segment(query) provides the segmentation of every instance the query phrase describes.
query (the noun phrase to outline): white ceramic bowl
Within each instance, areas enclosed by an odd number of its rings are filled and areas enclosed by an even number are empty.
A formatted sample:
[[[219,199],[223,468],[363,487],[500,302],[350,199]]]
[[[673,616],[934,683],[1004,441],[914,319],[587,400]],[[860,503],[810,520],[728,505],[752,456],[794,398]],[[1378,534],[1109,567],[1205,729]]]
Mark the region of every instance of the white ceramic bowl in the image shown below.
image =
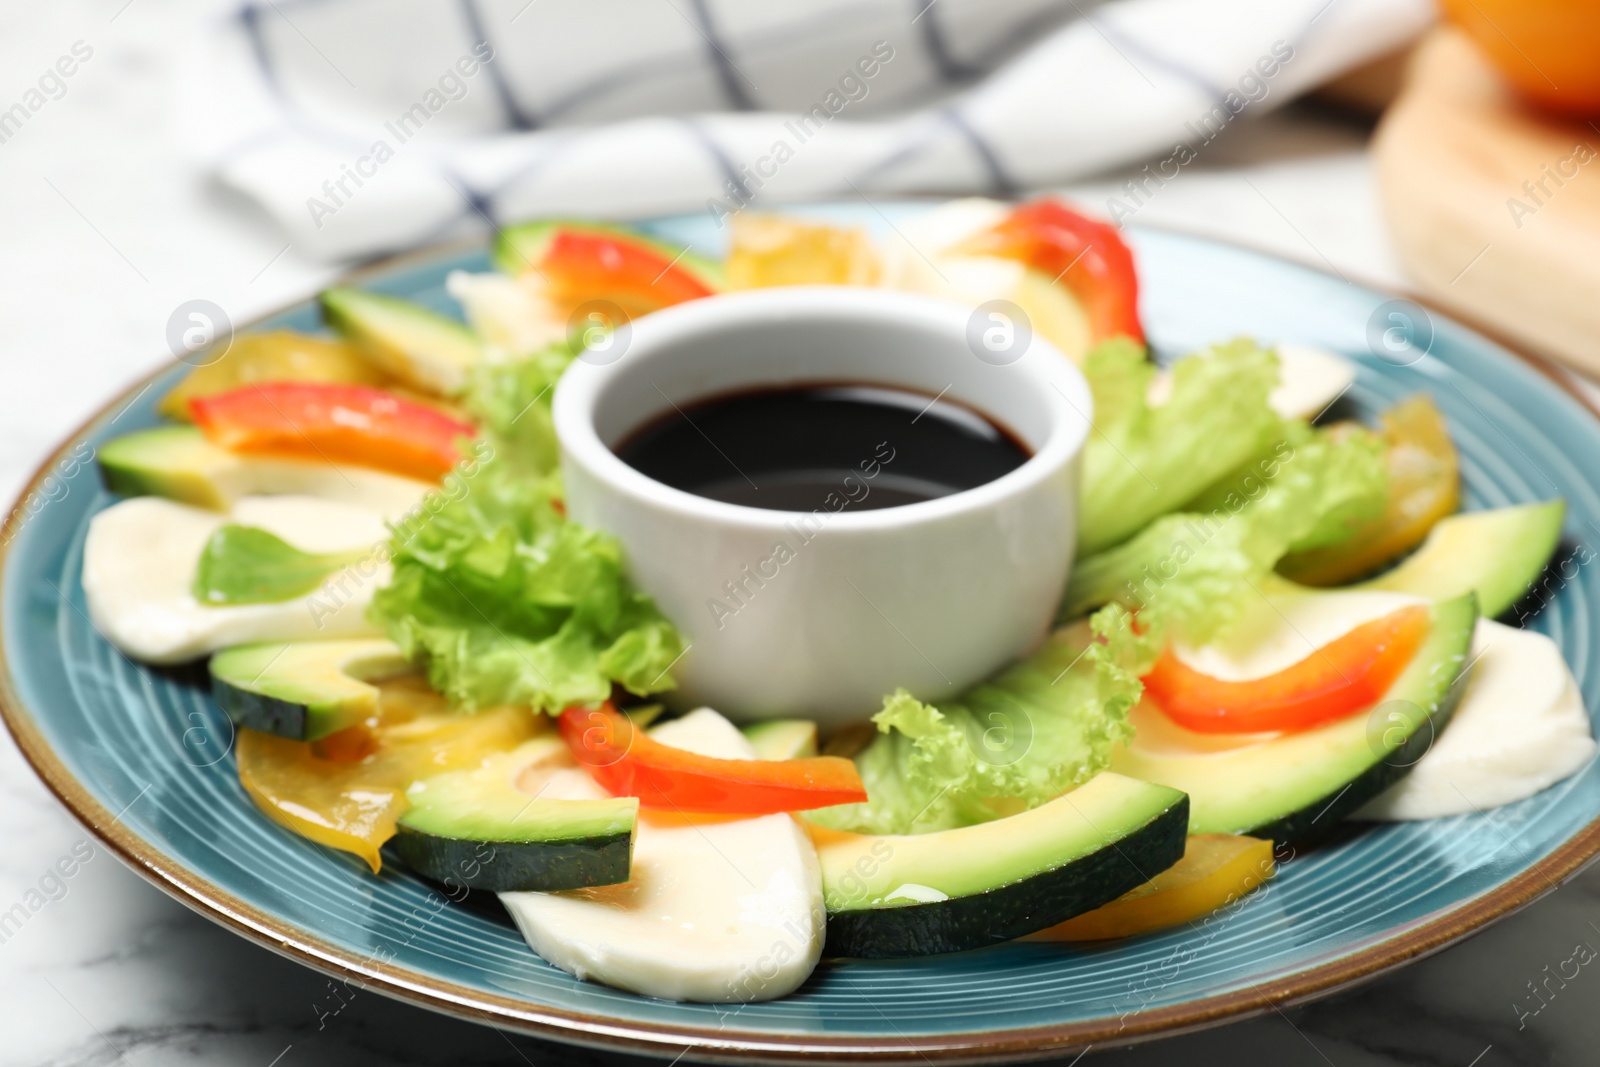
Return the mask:
[[[1084,376],[1057,350],[1037,337],[1017,343],[1022,353],[1004,365],[978,357],[968,341],[974,313],[956,304],[881,290],[805,286],[751,291],[684,304],[645,317],[618,334],[609,350],[589,353],[565,372],[552,401],[570,516],[620,539],[632,577],[681,630],[689,649],[673,670],[680,683],[673,701],[710,705],[738,720],[797,714],[833,726],[862,719],[879,709],[883,695],[903,686],[924,700],[945,697],[1030,649],[1049,628],[1074,555],[1079,457],[1093,411]],[[626,465],[611,448],[649,421],[705,398],[750,387],[839,382],[884,384],[964,402],[1010,430],[1034,455],[992,483],[938,499],[879,510],[784,512],[717,502],[667,486]]]

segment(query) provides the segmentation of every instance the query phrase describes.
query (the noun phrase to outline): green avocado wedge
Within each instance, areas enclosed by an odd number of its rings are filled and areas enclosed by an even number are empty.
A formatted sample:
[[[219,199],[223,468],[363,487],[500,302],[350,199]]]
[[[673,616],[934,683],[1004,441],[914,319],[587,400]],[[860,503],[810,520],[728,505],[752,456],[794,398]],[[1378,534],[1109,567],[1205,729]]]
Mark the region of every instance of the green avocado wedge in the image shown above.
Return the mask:
[[[802,719],[774,719],[743,725],[740,730],[755,749],[757,760],[783,760],[816,756],[818,752],[818,727],[814,721]]]
[[[239,494],[222,482],[237,480],[237,457],[206,440],[199,429],[191,426],[167,426],[133,433],[112,439],[100,448],[98,458],[105,484],[110,491],[125,496],[152,495],[215,510],[225,510]]]
[[[1349,588],[1405,592],[1437,600],[1450,599],[1471,591],[1476,593],[1482,616],[1493,619],[1504,613],[1531,589],[1559,544],[1565,512],[1565,501],[1558,499],[1533,504],[1470,512],[1447,517],[1435,525],[1422,545],[1393,569]]]
[[[1135,710],[1137,733],[1131,744],[1113,751],[1112,768],[1119,773],[1183,790],[1190,798],[1189,833],[1238,833],[1289,844],[1317,836],[1404,776],[1427,751],[1447,723],[1458,702],[1478,615],[1474,593],[1432,605],[1432,629],[1413,659],[1374,708],[1321,727],[1294,733],[1259,735],[1206,735],[1183,730],[1146,704]]]
[[[411,806],[399,819],[394,845],[402,860],[418,873],[448,885],[499,892],[564,890],[621,883],[629,880],[638,798],[552,799],[518,789],[517,780],[528,768],[572,763],[562,740],[543,736],[489,759],[482,767],[449,772],[423,780],[406,793]],[[564,772],[579,775],[586,773],[574,767]]]
[[[409,478],[361,467],[231,452],[209,442],[197,427],[184,425],[155,427],[114,438],[99,449],[98,460],[107,489],[122,496],[152,495],[210,510],[227,511],[244,495],[300,494],[376,508],[387,516],[398,517],[414,507],[433,486]]]
[[[716,291],[726,288],[722,267],[717,263],[688,251],[656,241],[628,228],[572,219],[550,219],[528,222],[505,228],[498,233],[491,254],[492,261],[497,270],[513,277],[519,276],[543,261],[550,241],[562,229],[608,237],[647,249],[692,275],[709,289]]]
[[[482,360],[483,344],[467,326],[421,305],[381,293],[348,287],[328,289],[318,296],[326,323],[354,344],[371,362],[415,388],[449,397],[464,390],[470,370]]]
[[[212,657],[209,667],[215,700],[236,725],[296,740],[313,741],[364,721],[376,712],[378,689],[371,682],[408,673],[414,669],[395,644],[383,638],[248,644],[225,649]]]
[[[897,958],[963,951],[1021,937],[1107,903],[1176,863],[1185,852],[1189,801],[1180,791],[1105,771],[1066,794],[1030,810],[982,824],[918,835],[861,835],[814,828],[828,916],[826,955],[838,957]]]

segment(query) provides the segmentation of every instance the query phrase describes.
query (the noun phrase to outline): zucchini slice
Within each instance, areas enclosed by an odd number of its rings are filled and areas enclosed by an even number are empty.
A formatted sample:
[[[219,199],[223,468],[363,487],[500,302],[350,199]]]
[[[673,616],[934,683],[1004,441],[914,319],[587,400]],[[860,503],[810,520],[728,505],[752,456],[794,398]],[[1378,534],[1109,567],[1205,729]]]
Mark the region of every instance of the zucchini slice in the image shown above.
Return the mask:
[[[209,663],[215,701],[236,725],[298,741],[313,741],[364,721],[376,712],[378,691],[372,682],[411,672],[413,667],[393,642],[381,638],[365,639],[259,643],[235,646],[216,653]]]
[[[1177,790],[1105,771],[1070,792],[1029,811],[974,826],[917,835],[859,835],[814,828],[828,914],[826,955],[847,957],[894,958],[963,951],[1021,937],[1106,904],[1178,862],[1185,852],[1189,799]]]
[[[326,322],[386,372],[420,390],[450,397],[463,391],[469,371],[482,360],[483,348],[476,335],[465,325],[420,305],[396,297],[354,288],[335,288],[324,291],[319,298]]]
[[[553,776],[585,774],[573,765],[562,740],[543,736],[490,759],[484,766],[433,776],[408,789],[409,809],[400,817],[394,844],[402,860],[418,873],[448,885],[499,892],[563,890],[616,884],[629,880],[638,798],[551,799],[562,791]],[[519,781],[530,772],[542,780],[542,795],[519,788]]]

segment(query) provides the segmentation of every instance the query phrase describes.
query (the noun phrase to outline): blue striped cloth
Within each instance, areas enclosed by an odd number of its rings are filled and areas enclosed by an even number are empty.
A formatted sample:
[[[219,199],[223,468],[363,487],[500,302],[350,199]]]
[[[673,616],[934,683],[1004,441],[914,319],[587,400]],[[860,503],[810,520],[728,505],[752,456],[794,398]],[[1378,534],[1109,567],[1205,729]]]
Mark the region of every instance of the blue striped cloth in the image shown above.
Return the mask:
[[[1231,122],[1259,113],[1415,36],[1434,17],[1430,0],[584,0],[270,0],[247,4],[202,28],[186,69],[184,129],[204,167],[264,206],[303,254],[332,259],[379,254],[512,219],[559,213],[610,218],[702,209],[721,221],[747,205],[916,193],[1016,193],[1144,159],[1170,180]]]

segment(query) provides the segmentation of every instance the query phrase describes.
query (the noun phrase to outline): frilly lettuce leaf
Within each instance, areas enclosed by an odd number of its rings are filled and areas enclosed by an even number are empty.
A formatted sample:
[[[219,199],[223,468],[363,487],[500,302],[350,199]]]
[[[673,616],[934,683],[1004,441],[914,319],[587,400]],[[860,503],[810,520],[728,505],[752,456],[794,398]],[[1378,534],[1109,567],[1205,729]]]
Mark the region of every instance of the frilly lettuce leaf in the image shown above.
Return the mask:
[[[1078,538],[1079,556],[1093,554],[1128,539],[1163,514],[1171,512],[1250,459],[1280,435],[1282,422],[1266,401],[1278,378],[1276,354],[1247,339],[1234,340],[1180,361],[1173,367],[1171,395],[1157,407],[1147,403],[1147,390],[1156,371],[1139,346],[1125,339],[1114,339],[1089,351],[1083,367],[1095,401],[1094,428],[1084,446]]]
[[[479,369],[470,384],[467,405],[483,422],[483,436],[474,444],[474,455],[413,513],[391,527],[392,581],[375,594],[371,615],[406,654],[424,665],[432,685],[467,710],[497,704],[524,704],[549,713],[609,698],[614,683],[641,695],[673,688],[669,670],[683,649],[676,630],[626,578],[620,547],[611,537],[568,521],[562,508],[553,431],[550,427],[550,392],[573,355],[570,348],[561,344],[529,358]]]
[[[834,828],[875,833],[925,832],[987,821],[1042,804],[1106,768],[1113,746],[1133,736],[1126,716],[1141,694],[1137,665],[1149,655],[1123,609],[1112,604],[1092,621],[1056,631],[1039,651],[952,700],[935,705],[921,702],[902,689],[887,697],[873,720],[881,733],[855,758],[870,800],[813,813],[807,817]]]
[[[559,453],[553,425],[552,400],[555,384],[575,355],[570,345],[559,342],[522,358],[473,367],[464,399],[467,409],[480,422],[484,436],[495,444],[498,456],[519,469],[534,474],[548,474],[556,469]]]
[[[1388,495],[1387,446],[1382,435],[1350,422],[1315,429],[1301,419],[1284,422],[1282,439],[1181,509],[1185,512],[1213,513],[1219,507],[1237,510],[1239,500],[1253,500],[1261,491],[1261,482],[1272,483],[1276,470],[1286,470],[1288,479],[1278,487],[1294,486],[1312,516],[1290,548],[1290,552],[1340,543],[1383,513]]]
[[[1270,449],[1195,499],[1184,511],[1163,516],[1124,543],[1077,560],[1062,607],[1062,618],[1073,618],[1112,600],[1137,610],[1142,627],[1153,630],[1170,627],[1189,641],[1202,642],[1226,628],[1242,611],[1255,587],[1286,553],[1306,545],[1336,543],[1383,509],[1388,486],[1383,443],[1376,435],[1356,427],[1340,426],[1320,431],[1297,421],[1284,424],[1284,436]]]

